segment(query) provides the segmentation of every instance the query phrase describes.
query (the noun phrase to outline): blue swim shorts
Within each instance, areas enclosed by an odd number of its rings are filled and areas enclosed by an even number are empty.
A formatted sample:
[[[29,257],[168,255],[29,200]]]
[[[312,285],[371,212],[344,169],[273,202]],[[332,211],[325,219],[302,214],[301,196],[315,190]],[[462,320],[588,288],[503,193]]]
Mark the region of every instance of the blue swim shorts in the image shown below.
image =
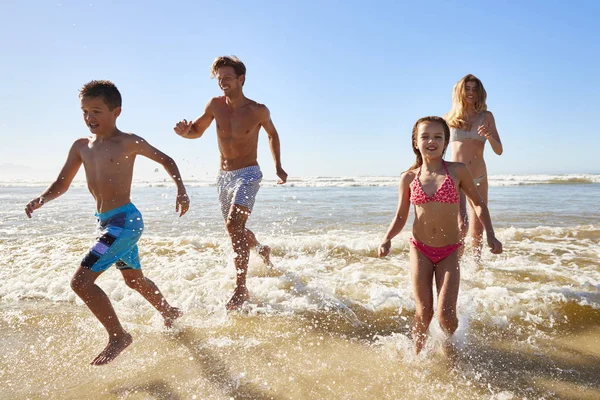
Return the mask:
[[[260,183],[263,176],[259,166],[251,166],[245,168],[229,171],[220,170],[217,181],[217,187],[221,210],[224,219],[227,219],[232,204],[239,205],[246,207],[252,211],[256,196],[260,187]]]
[[[98,231],[99,235],[96,241],[80,264],[94,272],[101,272],[106,270],[115,262],[118,269],[140,269],[141,265],[139,259],[137,243],[143,232],[144,225],[141,213],[132,203],[104,212],[95,214],[98,221]]]

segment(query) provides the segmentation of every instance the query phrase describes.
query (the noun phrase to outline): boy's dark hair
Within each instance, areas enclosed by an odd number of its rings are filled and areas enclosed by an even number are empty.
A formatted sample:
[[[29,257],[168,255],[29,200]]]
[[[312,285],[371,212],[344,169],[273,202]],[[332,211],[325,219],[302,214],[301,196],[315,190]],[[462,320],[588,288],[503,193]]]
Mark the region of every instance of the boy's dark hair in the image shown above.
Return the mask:
[[[83,85],[79,92],[79,98],[101,98],[111,111],[117,107],[121,107],[122,103],[121,95],[115,84],[113,82],[106,80],[93,80]]]
[[[217,74],[219,68],[228,66],[233,68],[237,76],[244,76],[244,80],[242,83],[242,87],[245,82],[246,68],[243,62],[239,60],[236,56],[220,56],[215,59],[211,67],[211,78],[214,78]]]

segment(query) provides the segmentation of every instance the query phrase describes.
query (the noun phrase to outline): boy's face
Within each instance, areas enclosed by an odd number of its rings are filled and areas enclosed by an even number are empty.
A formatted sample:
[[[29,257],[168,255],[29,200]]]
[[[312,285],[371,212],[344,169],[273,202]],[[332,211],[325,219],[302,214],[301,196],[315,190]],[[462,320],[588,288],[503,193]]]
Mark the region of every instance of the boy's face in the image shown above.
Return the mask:
[[[102,98],[98,97],[97,98],[83,97],[81,100],[81,107],[83,114],[84,120],[91,133],[100,134],[111,132],[116,127],[116,120],[121,111],[121,107],[117,107],[112,110],[109,109]]]

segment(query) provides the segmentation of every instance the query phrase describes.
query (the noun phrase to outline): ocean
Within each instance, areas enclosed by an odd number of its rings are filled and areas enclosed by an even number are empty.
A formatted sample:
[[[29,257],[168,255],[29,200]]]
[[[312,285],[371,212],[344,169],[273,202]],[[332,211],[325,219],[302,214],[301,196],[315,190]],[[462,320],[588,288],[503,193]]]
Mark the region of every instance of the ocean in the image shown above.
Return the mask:
[[[112,363],[98,368],[88,364],[106,344],[106,332],[70,288],[69,280],[95,237],[94,201],[82,182],[75,182],[67,193],[36,211],[30,221],[22,210],[28,201],[42,192],[49,182],[30,180],[0,181],[0,393],[1,399],[571,399],[600,399],[600,175],[584,175],[506,175],[490,177],[489,206],[498,239],[503,243],[504,253],[496,256],[484,250],[482,268],[467,253],[461,264],[461,287],[458,301],[459,327],[453,339],[458,352],[450,357],[441,352],[442,335],[434,317],[427,344],[421,355],[413,356],[410,326],[415,307],[410,282],[408,254],[411,220],[395,240],[389,257],[378,259],[375,252],[397,208],[397,177],[316,177],[291,179],[283,187],[265,179],[248,224],[262,243],[270,245],[275,269],[266,268],[252,252],[247,280],[252,299],[240,312],[226,313],[225,306],[234,288],[233,253],[222,222],[213,177],[186,182],[191,200],[190,212],[179,219],[175,211],[175,188],[169,181],[135,181],[131,199],[144,215],[145,231],[139,245],[144,273],[155,282],[172,305],[180,307],[185,313],[172,330],[165,329],[158,313],[137,293],[128,288],[116,268],[111,268],[96,281],[109,296],[125,328],[132,334],[135,342]]]

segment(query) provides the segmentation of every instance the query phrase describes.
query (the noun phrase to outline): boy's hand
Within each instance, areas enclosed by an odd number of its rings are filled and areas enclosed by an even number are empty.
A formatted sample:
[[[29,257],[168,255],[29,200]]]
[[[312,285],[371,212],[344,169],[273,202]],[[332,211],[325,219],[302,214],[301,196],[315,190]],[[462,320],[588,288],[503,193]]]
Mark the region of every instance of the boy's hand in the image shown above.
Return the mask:
[[[180,217],[184,215],[188,210],[190,201],[188,196],[186,192],[182,192],[184,193],[179,193],[177,194],[176,203],[176,211],[180,213]]]
[[[192,127],[193,123],[192,121],[188,121],[184,119],[183,121],[178,122],[174,128],[174,131],[179,135],[183,137],[187,135],[190,131]]]
[[[44,203],[45,202],[43,197],[41,196],[32,200],[26,205],[25,210],[26,215],[27,214],[28,218],[31,218],[31,213],[32,215],[33,211],[41,207]]]
[[[285,184],[287,180],[288,175],[280,166],[279,168],[277,168],[276,172],[277,176],[281,179],[276,183],[279,184]]]
[[[378,249],[378,257],[384,257],[388,255],[390,251],[391,247],[391,242],[389,239],[388,241],[382,242]]]
[[[502,252],[502,246],[501,242],[497,240],[495,236],[488,236],[487,239],[488,245],[490,248],[491,253],[496,254],[501,254]]]

